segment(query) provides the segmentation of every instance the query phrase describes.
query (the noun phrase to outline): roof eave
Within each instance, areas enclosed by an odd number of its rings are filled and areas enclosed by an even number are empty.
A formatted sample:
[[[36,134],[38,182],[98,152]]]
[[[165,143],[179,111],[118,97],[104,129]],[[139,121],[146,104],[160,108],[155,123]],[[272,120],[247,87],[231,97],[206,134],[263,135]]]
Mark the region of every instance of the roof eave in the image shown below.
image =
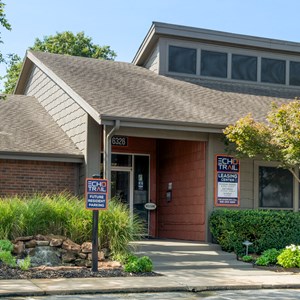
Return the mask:
[[[167,130],[182,131],[194,132],[211,133],[222,133],[224,128],[226,128],[227,124],[215,124],[203,123],[183,122],[162,120],[158,120],[137,118],[120,117],[116,116],[101,115],[101,124],[106,125],[113,126],[115,120],[120,120],[120,127],[127,127],[149,129]]]
[[[80,163],[84,162],[84,156],[80,154],[56,153],[41,153],[31,152],[9,151],[0,151],[0,159],[6,159],[25,160],[44,161],[59,162]]]

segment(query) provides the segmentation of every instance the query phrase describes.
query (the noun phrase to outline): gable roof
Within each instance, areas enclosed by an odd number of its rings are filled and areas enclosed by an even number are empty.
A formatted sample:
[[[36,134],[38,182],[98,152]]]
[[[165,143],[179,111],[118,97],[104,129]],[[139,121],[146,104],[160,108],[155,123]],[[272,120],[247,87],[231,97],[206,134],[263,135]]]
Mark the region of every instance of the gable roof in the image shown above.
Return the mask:
[[[281,104],[300,96],[300,89],[274,86],[260,86],[253,84],[241,84],[214,80],[192,79],[180,80],[159,75],[144,68],[127,63],[101,60],[37,52],[29,52],[28,56],[40,68],[60,80],[60,84],[74,92],[79,100],[86,104],[86,109],[92,116],[99,115],[99,121],[94,117],[99,123],[103,123],[107,120],[119,119],[124,121],[163,124],[190,125],[196,127],[202,126],[211,128],[215,127],[222,128],[251,112],[256,120],[262,121],[271,107],[272,102]],[[20,82],[16,89],[16,93],[22,93],[24,88]]]
[[[82,154],[68,137],[59,127],[47,112],[39,103],[36,98],[28,96],[12,95],[7,95],[5,100],[0,100],[0,153],[13,154],[27,154],[57,157],[65,157],[81,159],[83,156]]]

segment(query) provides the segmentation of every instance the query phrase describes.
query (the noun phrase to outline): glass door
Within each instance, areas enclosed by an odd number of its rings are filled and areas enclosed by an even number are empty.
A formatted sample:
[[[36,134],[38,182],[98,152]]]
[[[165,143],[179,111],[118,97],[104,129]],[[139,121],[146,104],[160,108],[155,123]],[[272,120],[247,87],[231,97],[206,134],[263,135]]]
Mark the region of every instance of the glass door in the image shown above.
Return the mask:
[[[117,197],[122,203],[127,204],[131,211],[131,200],[130,202],[131,197],[130,188],[130,175],[131,171],[127,170],[112,170],[111,173],[111,196],[113,197]]]

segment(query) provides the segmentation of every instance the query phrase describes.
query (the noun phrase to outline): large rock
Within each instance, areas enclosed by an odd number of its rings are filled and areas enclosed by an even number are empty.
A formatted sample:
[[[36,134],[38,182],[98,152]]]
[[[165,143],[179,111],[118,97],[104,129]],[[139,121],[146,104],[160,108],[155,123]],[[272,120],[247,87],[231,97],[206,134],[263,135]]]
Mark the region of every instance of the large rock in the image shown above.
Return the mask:
[[[98,254],[98,261],[104,261],[105,259],[104,253],[101,251],[99,251]],[[89,253],[88,256],[88,260],[92,260],[92,253]]]
[[[60,247],[63,243],[63,239],[59,238],[53,238],[50,240],[50,244],[49,245],[53,247]]]
[[[36,240],[33,239],[27,242],[25,242],[25,248],[35,248],[37,244]]]
[[[81,246],[79,244],[75,243],[69,239],[65,239],[67,240],[63,241],[62,247],[63,249],[77,253],[79,253],[81,249]]]
[[[20,241],[18,241],[14,244],[13,251],[12,250],[13,254],[20,256],[18,255],[20,255],[24,252],[25,248],[25,246],[24,242],[19,240]]]
[[[76,256],[74,252],[68,251],[68,252],[62,255],[62,263],[72,263],[76,260]]]
[[[50,242],[46,240],[37,240],[36,243],[37,246],[49,246],[49,244]]]
[[[34,236],[22,236],[24,237],[19,237],[15,239],[15,242],[22,241],[28,241],[34,238],[32,237]]]
[[[92,251],[92,243],[90,242],[84,242],[81,246],[81,252],[86,253],[91,253]]]

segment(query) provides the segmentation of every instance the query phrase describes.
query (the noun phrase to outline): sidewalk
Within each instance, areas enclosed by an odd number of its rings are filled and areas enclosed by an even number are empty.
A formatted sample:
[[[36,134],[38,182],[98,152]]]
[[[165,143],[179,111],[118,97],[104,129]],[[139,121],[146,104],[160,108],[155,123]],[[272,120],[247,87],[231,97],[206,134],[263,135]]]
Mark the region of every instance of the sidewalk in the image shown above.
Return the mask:
[[[193,243],[173,241],[149,241],[136,243],[138,246],[138,255],[149,255],[154,260],[154,270],[165,276],[155,277],[138,277],[110,278],[42,279],[20,280],[0,280],[0,297],[17,296],[64,294],[101,293],[148,292],[185,291],[199,291],[233,289],[290,288],[300,288],[300,275],[286,272],[278,273],[252,268],[251,264],[246,264],[236,260],[234,255],[221,251],[218,246],[201,243]]]

